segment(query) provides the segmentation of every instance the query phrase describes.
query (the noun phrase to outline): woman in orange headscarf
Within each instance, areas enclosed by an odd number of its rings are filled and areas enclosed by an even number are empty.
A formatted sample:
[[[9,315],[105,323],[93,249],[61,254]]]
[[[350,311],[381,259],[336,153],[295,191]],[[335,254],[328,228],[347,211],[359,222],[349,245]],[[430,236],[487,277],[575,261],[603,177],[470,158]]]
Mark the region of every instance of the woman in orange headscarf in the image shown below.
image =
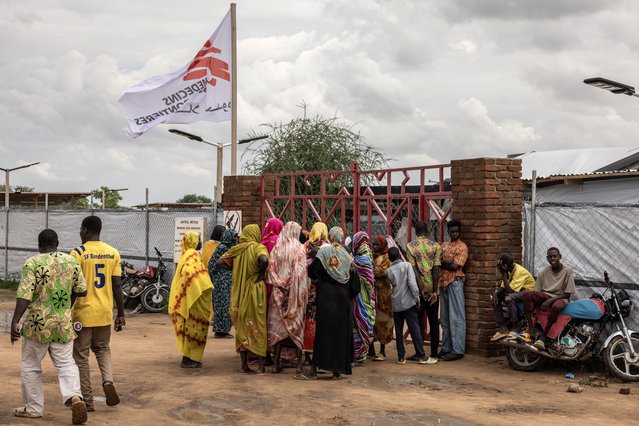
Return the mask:
[[[213,286],[206,268],[202,262],[199,252],[201,245],[199,234],[195,232],[187,232],[184,236],[182,242],[182,253],[173,278],[169,299],[169,314],[171,315],[177,340],[178,349],[183,355],[181,368],[200,368],[208,332],[209,320],[211,312],[211,302]]]
[[[387,271],[391,264],[388,255],[388,243],[386,237],[382,235],[377,235],[372,239],[373,262],[373,268],[375,280],[376,307],[376,313],[374,326],[373,341],[370,346],[368,355],[372,357],[374,361],[384,361],[386,356],[385,346],[392,341],[393,329],[393,321],[392,298],[393,291],[391,283],[387,276]],[[375,340],[380,342],[380,352],[376,355],[374,345]]]

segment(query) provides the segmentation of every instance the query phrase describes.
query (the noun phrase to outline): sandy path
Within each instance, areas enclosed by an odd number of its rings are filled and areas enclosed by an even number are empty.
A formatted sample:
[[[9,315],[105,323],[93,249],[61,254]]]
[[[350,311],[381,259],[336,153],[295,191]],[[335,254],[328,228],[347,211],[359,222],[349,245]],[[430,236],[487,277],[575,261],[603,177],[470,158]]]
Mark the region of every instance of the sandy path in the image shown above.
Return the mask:
[[[639,421],[639,384],[631,384],[631,395],[618,394],[621,383],[612,378],[608,388],[585,387],[581,394],[566,393],[566,388],[571,381],[562,377],[565,372],[556,370],[533,373],[522,373],[511,370],[503,358],[487,359],[468,355],[461,361],[424,366],[413,363],[398,365],[393,362],[395,355],[394,345],[389,346],[387,362],[370,362],[355,369],[353,375],[340,381],[322,380],[302,382],[293,379],[293,370],[287,369],[280,375],[248,376],[237,373],[239,362],[232,339],[209,339],[202,370],[185,370],[178,368],[180,357],[176,349],[169,317],[159,314],[130,317],[125,331],[112,337],[115,383],[123,402],[119,407],[107,408],[102,399],[96,402],[96,413],[89,413],[89,424],[138,425],[177,424],[264,424],[347,425],[514,424],[629,424]],[[44,418],[40,420],[19,419],[11,416],[11,408],[21,405],[20,376],[20,345],[10,346],[8,334],[0,334],[0,359],[4,360],[0,378],[3,396],[0,400],[0,424],[70,424],[70,413],[60,405],[57,377],[49,359],[43,361],[46,404]],[[99,383],[97,365],[92,362],[93,383]],[[576,374],[575,382],[587,377],[588,373]],[[0,303],[0,309],[8,307],[9,303]]]

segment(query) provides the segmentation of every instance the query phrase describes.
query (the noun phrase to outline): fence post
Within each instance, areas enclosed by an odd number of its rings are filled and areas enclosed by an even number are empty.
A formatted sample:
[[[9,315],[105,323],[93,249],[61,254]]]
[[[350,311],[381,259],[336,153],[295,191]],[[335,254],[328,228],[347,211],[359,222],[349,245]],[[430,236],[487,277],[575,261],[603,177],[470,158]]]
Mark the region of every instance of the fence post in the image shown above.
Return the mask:
[[[9,247],[8,249],[9,235],[9,210],[8,206],[5,210],[5,216],[6,220],[5,227],[5,281],[9,279],[8,263]]]
[[[147,186],[146,190],[145,207],[146,222],[145,243],[145,266],[148,266],[149,262],[149,254],[150,232],[150,216],[149,209],[149,190]]]
[[[48,229],[49,227],[49,207],[48,202],[49,200],[48,193],[45,193],[45,229]]]
[[[360,227],[360,189],[361,185],[359,168],[357,163],[353,162],[351,166],[351,169],[353,177],[353,235],[359,231]]]
[[[530,246],[531,250],[530,255],[530,271],[535,277],[535,261],[536,239],[536,185],[537,171],[533,169],[532,174],[532,184],[531,207],[531,242]]]

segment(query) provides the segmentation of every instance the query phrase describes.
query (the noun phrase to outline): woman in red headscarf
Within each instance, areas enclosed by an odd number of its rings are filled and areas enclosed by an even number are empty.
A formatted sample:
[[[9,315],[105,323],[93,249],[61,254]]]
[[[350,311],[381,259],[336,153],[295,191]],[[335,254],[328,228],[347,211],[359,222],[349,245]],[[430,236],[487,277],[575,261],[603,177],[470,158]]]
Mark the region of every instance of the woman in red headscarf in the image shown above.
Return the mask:
[[[376,304],[376,313],[373,337],[373,342],[380,341],[380,352],[375,354],[374,342],[369,349],[369,355],[376,361],[381,361],[385,360],[385,345],[392,341],[393,327],[393,321],[392,298],[393,291],[391,283],[387,276],[387,270],[391,264],[388,257],[388,243],[386,237],[382,235],[376,235],[373,239],[372,243],[373,255],[373,266],[375,278]]]

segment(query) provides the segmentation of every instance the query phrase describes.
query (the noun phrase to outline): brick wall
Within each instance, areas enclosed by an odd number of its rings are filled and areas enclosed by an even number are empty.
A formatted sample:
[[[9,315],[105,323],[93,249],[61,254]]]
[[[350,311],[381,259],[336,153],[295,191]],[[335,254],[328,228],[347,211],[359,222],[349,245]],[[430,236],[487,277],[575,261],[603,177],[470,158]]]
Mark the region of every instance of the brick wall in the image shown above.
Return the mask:
[[[498,277],[496,271],[496,260],[501,253],[511,253],[515,258],[517,263],[521,263],[522,243],[522,199],[521,160],[494,158],[480,158],[476,159],[456,160],[451,162],[451,170],[453,202],[452,217],[462,222],[461,238],[469,247],[469,258],[465,267],[466,278],[465,289],[465,297],[467,328],[466,345],[468,352],[486,356],[497,355],[501,347],[489,341],[496,330],[490,295],[494,290]]]
[[[245,226],[249,224],[258,224],[261,228],[260,213],[260,207],[261,199],[260,194],[261,176],[225,176],[224,180],[223,207],[225,211],[238,210],[242,211],[242,225]],[[273,193],[274,189],[274,182],[267,182],[265,191]]]

